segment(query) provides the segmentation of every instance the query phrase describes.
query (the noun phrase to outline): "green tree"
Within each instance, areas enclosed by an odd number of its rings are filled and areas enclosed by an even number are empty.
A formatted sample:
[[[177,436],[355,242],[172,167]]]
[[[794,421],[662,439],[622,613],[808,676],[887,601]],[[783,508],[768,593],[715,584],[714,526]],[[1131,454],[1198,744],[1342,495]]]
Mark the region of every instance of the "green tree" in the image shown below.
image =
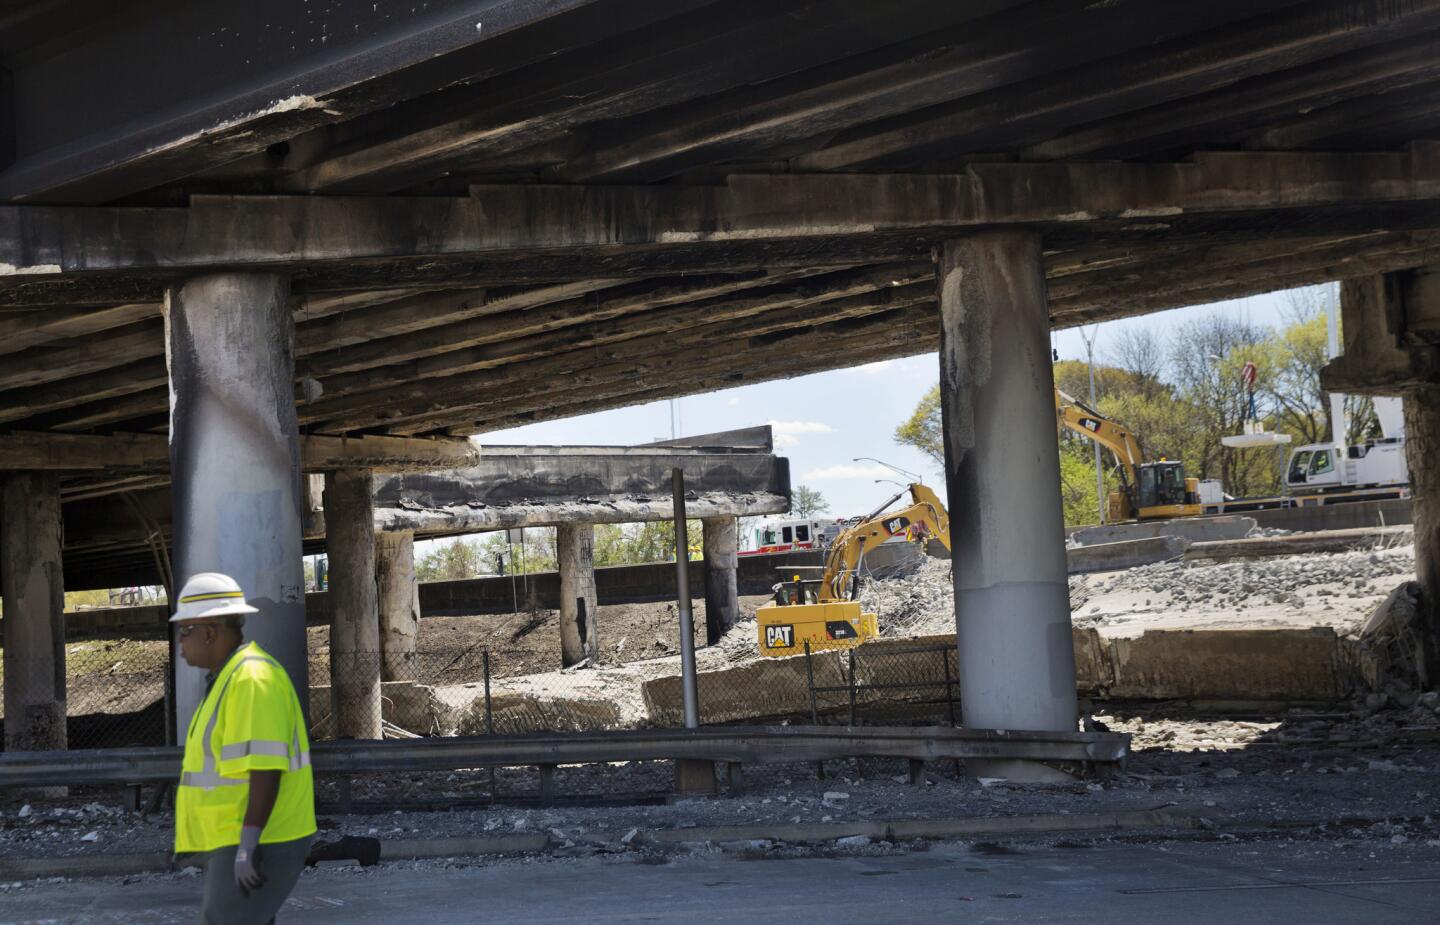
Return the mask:
[[[830,510],[830,506],[820,491],[812,489],[802,484],[795,487],[792,493],[791,512],[799,518],[807,518]]]
[[[416,560],[415,566],[417,578],[421,582],[465,579],[476,577],[489,570],[484,561],[484,551],[479,543],[463,538],[458,538],[448,543],[439,544]]]
[[[922,452],[943,469],[944,461],[941,402],[938,383],[926,392],[909,418],[899,425],[894,434],[895,440],[902,445],[909,446]]]

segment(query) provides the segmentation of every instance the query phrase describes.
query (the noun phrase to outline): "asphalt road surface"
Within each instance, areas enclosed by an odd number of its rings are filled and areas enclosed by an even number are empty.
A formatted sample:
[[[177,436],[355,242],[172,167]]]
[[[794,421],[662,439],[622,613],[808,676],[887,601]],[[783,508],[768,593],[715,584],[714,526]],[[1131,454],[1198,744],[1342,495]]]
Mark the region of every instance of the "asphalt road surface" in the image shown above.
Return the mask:
[[[824,923],[1102,923],[1223,922],[1227,924],[1440,923],[1440,848],[1416,844],[1263,841],[1055,847],[937,845],[930,850],[893,855],[748,860],[712,852],[653,863],[638,863],[635,854],[571,860],[512,860],[449,868],[432,862],[306,873],[279,921],[309,925],[385,923],[632,923]],[[38,884],[0,894],[0,925],[51,925],[74,922],[162,925],[195,921],[199,879],[171,877]]]

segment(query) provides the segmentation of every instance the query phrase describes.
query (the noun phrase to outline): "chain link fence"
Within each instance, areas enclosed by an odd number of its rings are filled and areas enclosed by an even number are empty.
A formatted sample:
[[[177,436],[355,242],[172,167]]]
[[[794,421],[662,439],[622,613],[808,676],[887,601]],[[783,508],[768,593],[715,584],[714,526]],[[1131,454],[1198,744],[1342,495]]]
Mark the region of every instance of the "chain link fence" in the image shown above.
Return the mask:
[[[315,740],[577,733],[683,725],[683,698],[677,658],[657,658],[633,663],[536,671],[533,653],[486,646],[392,654],[375,652],[341,653],[313,645],[308,660],[311,737]],[[959,715],[956,652],[951,645],[903,645],[898,640],[783,659],[702,659],[698,685],[701,724],[815,723],[865,725],[953,724]],[[166,695],[168,648],[163,639],[80,641],[66,645],[63,738],[52,728],[49,740],[73,749],[166,744]],[[50,664],[11,664],[5,690],[27,712],[51,704],[57,715]]]

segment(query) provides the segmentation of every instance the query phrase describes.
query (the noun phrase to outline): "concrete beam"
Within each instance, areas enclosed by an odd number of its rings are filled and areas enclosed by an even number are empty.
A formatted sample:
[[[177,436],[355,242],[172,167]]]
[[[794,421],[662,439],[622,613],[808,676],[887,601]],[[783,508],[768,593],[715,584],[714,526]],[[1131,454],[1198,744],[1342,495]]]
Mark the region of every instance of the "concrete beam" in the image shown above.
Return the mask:
[[[59,483],[55,475],[42,473],[19,473],[0,475],[0,582],[3,586],[4,751],[54,750],[66,748],[66,678],[64,638],[64,592],[61,565],[61,533]]]
[[[362,469],[343,469],[326,473],[325,496],[331,625],[329,651],[333,713],[332,727],[338,737],[381,739],[381,642],[376,577],[376,549],[372,522],[372,472]]]
[[[108,435],[26,432],[0,433],[0,470],[42,470],[164,473],[169,471],[169,445],[165,434],[119,433]],[[447,469],[474,464],[480,460],[480,450],[470,440],[450,438],[412,438],[378,435],[350,437],[315,434],[300,436],[301,466],[306,472],[341,468],[412,469],[440,468]]]
[[[961,699],[966,727],[1070,731],[1076,729],[1075,664],[1072,648],[1056,433],[1053,423],[1053,386],[1040,240],[1037,235],[1006,231],[947,241],[939,255],[938,277],[941,312],[941,390],[946,470],[950,512]],[[1010,761],[969,768],[982,775],[1034,779],[1043,770]]]
[[[376,508],[376,528],[383,530],[407,530],[434,534],[480,532],[514,528],[552,526],[581,520],[592,523],[627,523],[668,520],[674,515],[670,500],[655,497],[614,496],[604,499],[565,501],[532,504],[521,502],[497,506],[470,507],[461,505],[416,510],[402,507]],[[709,493],[686,500],[689,517],[703,519],[724,516],[750,516],[781,513],[789,510],[790,501],[788,492]]]
[[[307,267],[309,285],[323,289],[327,273],[345,266],[350,289],[366,278],[379,289],[405,284],[395,266],[424,264],[432,279],[443,280],[446,261],[564,253],[578,275],[597,275],[579,258],[623,247],[675,248],[692,254],[702,266],[707,244],[720,256],[733,243],[866,239],[879,243],[887,232],[928,232],[938,236],[999,225],[1030,224],[1075,226],[1089,222],[1150,220],[1156,231],[1170,232],[1190,218],[1212,218],[1268,210],[1325,225],[1315,210],[1432,202],[1440,197],[1440,144],[1418,142],[1402,153],[1200,153],[1184,164],[974,164],[955,175],[735,175],[724,186],[586,187],[530,185],[476,187],[469,198],[226,197],[194,196],[186,209],[0,206],[0,276],[18,284],[3,292],[5,305],[43,299],[43,283],[133,270],[158,279],[218,267],[277,271]],[[795,255],[795,265],[819,265],[813,249]]]
[[[1342,282],[1340,292],[1344,352],[1321,369],[1321,384],[1329,392],[1392,394],[1440,382],[1440,290],[1434,270],[1377,274]]]
[[[597,628],[598,601],[594,562],[594,526],[588,523],[571,523],[558,526],[556,540],[560,589],[561,667],[570,667],[595,658],[599,651]]]
[[[389,15],[369,1],[339,0],[321,17],[305,13],[288,0],[257,0],[240,10],[224,0],[167,3],[155,16],[134,17],[106,7],[91,31],[56,25],[65,40],[34,39],[33,54],[13,66],[17,161],[0,180],[0,198],[76,202],[107,201],[241,159],[312,130],[389,107],[439,87],[462,84],[543,60],[613,30],[633,29],[696,5],[695,0],[678,0],[661,8],[571,0],[537,4],[520,0],[435,0],[411,15]],[[124,90],[116,86],[116,73],[128,74]],[[54,98],[54,86],[67,87],[63,101]],[[40,7],[39,14],[57,14],[57,8]]]
[[[483,511],[487,506],[571,501],[594,504],[614,496],[660,497],[670,470],[678,466],[684,470],[687,486],[699,494],[787,493],[789,489],[788,469],[779,458],[765,454],[699,454],[689,451],[575,455],[525,451],[509,454],[485,450],[478,465],[464,469],[425,473],[395,473],[378,480],[375,502],[386,509],[399,506],[437,508],[468,506]]]

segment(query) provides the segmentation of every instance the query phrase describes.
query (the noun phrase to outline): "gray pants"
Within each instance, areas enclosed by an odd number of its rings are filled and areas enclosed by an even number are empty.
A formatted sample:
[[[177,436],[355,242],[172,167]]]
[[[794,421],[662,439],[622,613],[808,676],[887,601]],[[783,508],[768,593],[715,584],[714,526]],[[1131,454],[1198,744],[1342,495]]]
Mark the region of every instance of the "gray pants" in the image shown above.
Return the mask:
[[[237,846],[224,847],[208,853],[204,859],[204,888],[200,919],[201,925],[270,925],[297,882],[309,850],[312,836],[292,841],[261,845],[258,852],[258,868],[267,881],[258,889],[243,894],[235,882],[233,867]]]

